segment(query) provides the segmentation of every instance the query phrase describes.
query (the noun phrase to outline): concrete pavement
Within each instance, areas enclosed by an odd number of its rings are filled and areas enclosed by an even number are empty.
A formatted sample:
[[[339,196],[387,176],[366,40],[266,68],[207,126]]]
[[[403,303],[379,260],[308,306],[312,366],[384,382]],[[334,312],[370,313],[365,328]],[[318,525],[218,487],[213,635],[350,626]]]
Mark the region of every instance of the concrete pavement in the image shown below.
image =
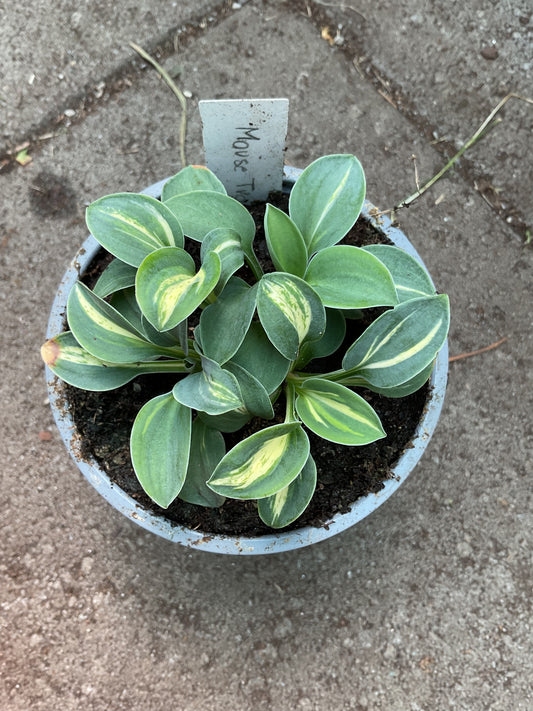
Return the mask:
[[[531,280],[531,248],[524,243],[531,224],[530,127],[533,107],[518,100],[508,103],[498,125],[433,190],[397,217],[452,304],[451,354],[471,351],[507,337],[496,350],[451,364],[448,395],[440,425],[420,466],[389,502],[350,531],[309,549],[265,558],[228,558],[181,548],[148,534],[113,510],[88,486],[69,459],[50,417],[39,350],[55,289],[68,261],[86,235],[83,206],[100,195],[117,190],[139,190],[179,169],[179,106],[169,89],[126,45],[131,38],[153,51],[190,94],[186,153],[190,162],[202,162],[198,99],[285,95],[291,100],[286,162],[300,167],[328,152],[354,152],[366,167],[369,199],[385,210],[414,191],[413,153],[421,180],[435,174],[459,140],[468,138],[508,90],[526,95],[532,79],[524,44],[533,24],[526,3],[469,3],[456,10],[429,9],[419,0],[404,0],[394,5],[361,1],[350,5],[280,1],[143,3],[50,4],[34,0],[26,8],[0,6],[6,40],[0,45],[0,96],[4,149],[0,179],[0,296],[2,303],[2,462],[0,708],[11,711],[104,710],[326,709],[406,711],[526,711],[532,707],[531,592],[532,533],[530,420],[531,324],[526,290]],[[32,161],[21,167],[8,153],[27,140]],[[482,192],[483,179],[501,192]]]

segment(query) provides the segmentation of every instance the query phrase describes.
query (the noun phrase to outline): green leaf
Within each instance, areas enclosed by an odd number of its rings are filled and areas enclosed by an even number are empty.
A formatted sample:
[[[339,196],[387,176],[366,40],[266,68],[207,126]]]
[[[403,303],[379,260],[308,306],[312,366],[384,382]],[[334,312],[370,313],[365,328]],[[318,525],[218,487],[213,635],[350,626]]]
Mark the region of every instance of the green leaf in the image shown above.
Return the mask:
[[[199,337],[204,354],[222,365],[234,355],[241,345],[248,330],[255,310],[256,302],[257,286],[251,287],[238,277],[233,277],[229,281],[223,291],[214,303],[205,308],[201,315],[199,325]],[[194,333],[198,332],[198,327]]]
[[[322,337],[318,340],[304,343],[301,347],[298,358],[293,369],[301,369],[313,359],[326,357],[337,351],[343,342],[346,334],[346,322],[343,312],[335,309],[330,309],[326,308],[326,328]]]
[[[258,503],[258,513],[263,522],[270,527],[278,529],[287,526],[298,518],[306,509],[316,489],[317,475],[316,464],[310,454],[308,460],[299,474],[289,485],[272,496],[260,499]]]
[[[250,421],[251,417],[250,413],[244,413],[236,411],[232,411],[218,415],[209,415],[204,412],[199,412],[198,416],[207,426],[225,433],[232,433],[237,431]]]
[[[173,394],[177,401],[194,409],[205,412],[211,415],[218,415],[244,406],[238,382],[234,375],[221,367],[214,361],[202,355],[202,372],[190,374],[176,384],[173,389]]]
[[[172,212],[158,200],[146,195],[130,193],[119,193],[103,197],[89,205],[86,212],[86,221],[91,232],[101,245],[122,261],[137,268],[146,256],[158,248],[171,246],[184,247],[183,232],[180,224]]]
[[[174,176],[165,182],[162,190],[161,199],[164,202],[174,196],[193,191],[204,190],[208,190],[226,194],[226,190],[224,186],[214,173],[204,166],[193,166],[192,165],[184,168]]]
[[[407,381],[398,386],[389,388],[381,388],[374,386],[363,379],[362,386],[372,391],[390,398],[401,398],[411,394],[419,390],[430,377],[434,366],[434,362],[431,362],[428,366],[415,376]]]
[[[41,349],[42,358],[55,375],[67,383],[81,389],[95,391],[105,391],[117,388],[127,383],[140,373],[139,368],[123,366],[115,366],[108,364],[93,356],[80,346],[71,332],[65,332],[44,343]]]
[[[301,344],[308,340],[315,340],[321,337],[325,330],[325,310],[317,293],[302,280],[298,277],[284,273],[275,272],[264,275],[259,283],[257,298],[257,307],[260,320],[269,338],[273,344],[285,358],[292,360],[296,359]]]
[[[245,207],[236,200],[226,195],[210,191],[196,191],[174,196],[164,203],[173,213],[182,225],[184,233],[192,239],[202,242],[208,233],[217,228],[233,229],[239,234],[243,251],[256,276],[260,276],[261,270],[252,247],[255,234],[255,223],[251,215]]]
[[[210,252],[214,252],[219,258],[221,262],[221,273],[214,292],[219,295],[230,278],[244,263],[244,255],[241,245],[239,234],[234,230],[226,228],[217,228],[206,235],[205,239],[201,242],[201,257],[202,262]]]
[[[360,163],[353,155],[336,154],[322,157],[312,163],[305,169],[296,182],[290,194],[289,209],[290,216],[302,233],[309,255],[339,242],[351,228],[359,215],[363,205],[366,187],[364,173]]]
[[[445,341],[449,325],[449,301],[447,295],[437,295],[407,301],[386,312],[373,322],[348,350],[343,358],[343,368],[352,374],[360,376],[375,387],[384,388],[396,387],[412,379],[432,363]]]
[[[133,328],[141,334],[146,336],[143,327],[143,316],[135,297],[135,287],[130,287],[113,293],[108,302],[131,324]]]
[[[191,410],[176,401],[170,392],[151,399],[140,410],[133,424],[130,441],[132,463],[137,477],[141,485],[150,498],[163,508],[167,508],[179,493],[185,480],[189,459],[191,432]]]
[[[304,276],[307,265],[307,248],[300,231],[294,222],[281,210],[267,203],[264,221],[264,229],[269,252],[275,267],[278,271],[287,272],[300,277]]]
[[[115,258],[111,262],[102,273],[93,289],[93,293],[102,298],[104,298],[115,292],[135,285],[135,280],[137,269],[129,264],[126,264],[120,260]]]
[[[229,363],[225,364],[225,368],[235,376],[238,382],[240,390],[246,411],[255,416],[265,419],[270,419],[274,417],[274,413],[268,393],[261,383],[251,374],[243,368],[235,363]]]
[[[70,292],[67,304],[67,316],[70,327],[75,338],[81,346],[94,356],[104,361],[115,363],[130,363],[142,360],[152,359],[162,355],[169,355],[168,351],[164,348],[148,342],[117,310],[94,294],[82,283],[77,283]]]
[[[272,426],[255,433],[235,446],[221,461],[208,482],[208,486],[219,494],[238,499],[258,499],[273,495],[293,481],[302,469],[309,455],[309,441],[299,422],[292,422]]]
[[[135,297],[135,289],[130,287],[116,292],[112,294],[109,303],[142,335],[149,341],[160,346],[174,348],[181,343],[177,330],[179,326],[167,332],[159,332],[148,322],[142,313]]]
[[[369,404],[361,397],[343,385],[320,378],[309,378],[296,388],[297,393],[296,408],[298,415],[306,426],[312,431],[324,439],[337,443],[351,446],[368,444],[384,437],[385,433],[378,416]]]
[[[159,331],[165,331],[173,328],[195,311],[211,292],[216,284],[220,274],[220,260],[216,254],[207,255],[200,269],[196,273],[193,259],[185,250],[177,248],[163,248],[147,256],[139,268],[136,281],[136,296],[143,313],[151,324]]]
[[[264,387],[268,394],[272,394],[281,384],[289,371],[290,361],[281,355],[279,351],[273,346],[260,323],[253,321],[240,348],[233,357],[231,362],[236,363],[255,376]]]
[[[192,431],[189,461],[185,482],[179,493],[179,498],[192,504],[210,507],[220,507],[224,502],[225,498],[217,494],[207,487],[206,483],[225,453],[225,444],[224,439],[220,432],[207,426],[202,420],[196,418],[192,425]]]
[[[387,268],[375,257],[362,249],[347,245],[337,245],[323,250],[314,256],[309,265],[304,280],[317,292],[325,306],[343,309],[355,309],[398,304],[398,299],[393,280]]]
[[[435,289],[429,275],[419,261],[403,250],[395,246],[378,244],[365,246],[363,249],[378,258],[388,269],[395,285],[398,297],[400,303],[415,298],[434,295]]]

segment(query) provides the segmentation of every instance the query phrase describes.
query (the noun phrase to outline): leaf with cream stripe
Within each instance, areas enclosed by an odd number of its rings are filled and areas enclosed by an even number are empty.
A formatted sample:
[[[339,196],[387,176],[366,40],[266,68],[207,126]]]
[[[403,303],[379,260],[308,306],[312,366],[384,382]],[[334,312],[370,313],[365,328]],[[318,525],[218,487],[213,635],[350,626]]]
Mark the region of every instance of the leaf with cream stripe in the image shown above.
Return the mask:
[[[81,389],[95,391],[105,391],[117,388],[125,384],[146,370],[142,370],[140,366],[148,366],[149,362],[137,366],[119,365],[107,363],[93,356],[80,346],[70,331],[66,331],[46,342],[41,349],[43,359],[53,373],[69,384]]]
[[[221,271],[218,282],[215,288],[215,292],[218,296],[223,290],[230,277],[244,264],[244,255],[239,234],[234,230],[226,228],[218,228],[208,233],[201,244],[201,258],[203,262],[209,252],[214,252],[219,257],[221,264]]]
[[[184,168],[164,183],[162,190],[161,197],[163,203],[174,196],[193,191],[206,190],[227,194],[224,186],[214,173],[204,166],[191,165]]]
[[[136,279],[136,297],[143,313],[149,322],[159,331],[166,331],[173,328],[195,311],[211,292],[215,286],[220,275],[220,260],[214,252],[206,255],[201,267],[196,274],[194,261],[190,255],[181,248],[161,248],[146,257],[139,268]]]
[[[300,423],[292,422],[271,426],[253,434],[236,445],[221,461],[208,482],[209,487],[221,495],[239,499],[260,499],[274,494],[287,486],[298,476],[309,456],[309,440]]]
[[[142,335],[113,307],[90,291],[83,283],[77,283],[70,292],[67,304],[67,316],[70,327],[75,338],[79,344],[95,357],[107,362],[116,363],[129,363],[156,358],[163,355],[173,355],[168,348],[151,343]]]
[[[100,244],[112,254],[127,264],[138,267],[146,256],[158,248],[170,246],[184,247],[183,231],[179,222],[170,209],[158,200],[146,195],[130,193],[118,193],[103,197],[89,205],[86,212],[86,220],[90,231]]]
[[[412,299],[435,294],[435,289],[428,273],[418,260],[400,248],[390,245],[377,244],[363,247],[364,251],[373,255],[381,261],[390,272],[397,292],[399,303]]]
[[[345,371],[362,377],[369,383],[378,388],[394,388],[412,379],[432,363],[446,339],[449,326],[449,301],[447,295],[436,295],[407,301],[384,313],[374,321],[346,352],[342,365]]]
[[[233,374],[223,368],[214,361],[201,355],[202,371],[197,373],[190,374],[176,384],[173,389],[173,394],[177,401],[194,409],[212,415],[219,415],[240,408],[244,408],[244,403],[237,379]]]
[[[303,423],[313,432],[323,438],[336,443],[347,445],[364,445],[386,436],[378,416],[371,406],[360,396],[343,385],[320,378],[309,378],[296,387],[297,396],[296,403],[296,410]]]
[[[264,229],[269,252],[275,267],[279,271],[287,272],[300,277],[304,275],[307,265],[307,248],[300,231],[295,223],[281,210],[267,203],[264,219]]]
[[[361,165],[355,156],[347,154],[336,154],[319,158],[309,165],[302,173],[296,182],[290,194],[289,207],[290,217],[299,228],[307,246],[308,255],[335,244],[341,240],[354,224],[362,209],[366,189],[365,176]]]
[[[261,519],[266,525],[277,529],[287,526],[298,518],[306,509],[316,488],[317,476],[316,464],[310,454],[308,460],[299,474],[289,485],[272,496],[260,499],[258,503],[258,512]]]
[[[325,309],[319,297],[311,287],[298,277],[284,273],[275,272],[264,275],[260,282],[257,297],[257,308],[260,321],[271,342],[284,357],[290,360],[296,359],[300,345],[306,341],[316,340],[323,335],[326,325]]]

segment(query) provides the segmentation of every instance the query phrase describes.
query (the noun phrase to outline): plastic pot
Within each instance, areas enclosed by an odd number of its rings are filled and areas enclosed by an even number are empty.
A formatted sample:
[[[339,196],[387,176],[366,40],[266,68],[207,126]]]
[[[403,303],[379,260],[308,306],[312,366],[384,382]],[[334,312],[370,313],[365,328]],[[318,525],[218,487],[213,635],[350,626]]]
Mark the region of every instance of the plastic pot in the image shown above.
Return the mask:
[[[430,383],[431,387],[427,403],[415,434],[392,470],[393,477],[384,482],[384,487],[377,493],[371,493],[357,500],[348,513],[335,515],[326,528],[305,527],[285,532],[273,532],[256,538],[219,535],[191,530],[171,522],[163,514],[156,514],[144,509],[131,497],[110,480],[107,474],[94,459],[84,458],[81,453],[81,438],[75,426],[66,401],[64,384],[46,368],[50,403],[57,426],[67,448],[81,472],[92,485],[112,506],[144,528],[166,539],[200,550],[219,553],[244,555],[274,553],[296,549],[327,539],[356,524],[376,509],[394,493],[411,472],[423,454],[436,427],[444,400],[448,368],[448,348],[446,342],[437,357]],[[85,241],[63,277],[54,301],[48,325],[47,338],[51,338],[63,330],[67,299],[72,287],[97,254],[101,245],[90,235]],[[423,263],[416,251],[403,233],[392,225],[385,215],[376,220],[370,214],[373,207],[367,200],[361,214],[397,245]],[[288,192],[301,171],[294,168],[285,168],[284,189]],[[159,198],[165,179],[149,187],[143,192]]]

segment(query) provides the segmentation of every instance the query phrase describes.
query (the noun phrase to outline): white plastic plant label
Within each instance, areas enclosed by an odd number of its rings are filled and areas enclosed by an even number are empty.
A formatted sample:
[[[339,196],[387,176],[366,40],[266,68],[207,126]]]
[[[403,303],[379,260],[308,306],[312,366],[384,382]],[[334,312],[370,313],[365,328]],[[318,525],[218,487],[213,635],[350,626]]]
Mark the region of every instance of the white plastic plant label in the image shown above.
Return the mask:
[[[203,136],[206,164],[223,183],[229,195],[246,204],[266,199],[271,191],[280,191],[282,186],[284,151],[288,120],[288,98],[271,99],[203,100],[198,103],[203,127]]]

